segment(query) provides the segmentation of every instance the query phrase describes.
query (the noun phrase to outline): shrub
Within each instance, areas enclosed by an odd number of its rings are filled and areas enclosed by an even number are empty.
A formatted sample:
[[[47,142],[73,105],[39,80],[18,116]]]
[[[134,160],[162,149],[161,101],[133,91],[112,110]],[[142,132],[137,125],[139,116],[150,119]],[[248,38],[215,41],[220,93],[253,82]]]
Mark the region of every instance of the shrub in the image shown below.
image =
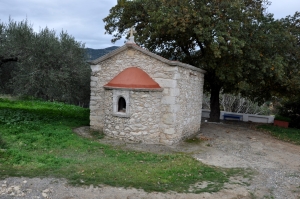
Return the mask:
[[[282,116],[287,117],[291,119],[290,122],[289,127],[293,128],[297,128],[300,129],[300,97],[294,99],[290,99],[282,103],[282,105],[279,109],[279,114]]]
[[[259,104],[241,96],[240,94],[236,95],[230,94],[226,94],[222,93],[224,94],[220,94],[220,107],[222,111],[232,112],[249,114],[266,115],[270,115],[270,111],[271,112],[267,103],[260,105]],[[203,99],[203,108],[206,109],[210,109],[210,97],[208,94],[204,94]]]
[[[280,115],[276,115],[274,119],[275,120],[283,121],[290,122],[291,122],[291,119],[289,117],[285,117]]]

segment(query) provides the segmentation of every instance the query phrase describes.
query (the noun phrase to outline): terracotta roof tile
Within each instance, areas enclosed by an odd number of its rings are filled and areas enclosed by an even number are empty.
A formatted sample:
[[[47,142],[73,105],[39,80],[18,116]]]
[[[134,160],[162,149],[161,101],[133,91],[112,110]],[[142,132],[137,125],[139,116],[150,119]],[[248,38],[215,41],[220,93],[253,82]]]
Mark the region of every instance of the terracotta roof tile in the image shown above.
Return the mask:
[[[158,83],[153,80],[146,72],[139,68],[135,67],[129,67],[124,70],[116,76],[103,87],[108,88],[116,88],[145,89],[161,89],[161,88]]]

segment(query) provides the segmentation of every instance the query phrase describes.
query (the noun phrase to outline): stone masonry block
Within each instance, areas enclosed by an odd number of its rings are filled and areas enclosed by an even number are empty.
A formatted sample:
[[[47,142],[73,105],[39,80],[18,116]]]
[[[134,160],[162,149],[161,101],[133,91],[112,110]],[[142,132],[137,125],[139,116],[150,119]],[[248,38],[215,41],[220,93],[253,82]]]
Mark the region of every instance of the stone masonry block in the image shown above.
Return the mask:
[[[90,99],[90,101],[94,101],[98,102],[98,101],[102,100],[102,97],[100,96],[91,96]]]
[[[176,75],[175,73],[173,79],[181,79],[181,77],[180,73],[176,73]]]
[[[91,91],[96,92],[100,90],[95,86],[93,87],[91,87]]]
[[[176,97],[168,96],[164,96],[162,99],[162,104],[170,104],[168,105],[172,104],[175,104],[176,100]]]
[[[98,84],[94,81],[91,81],[90,84],[91,87],[96,87],[97,85]]]
[[[170,88],[170,96],[179,96],[180,94],[180,89],[178,88]]]
[[[98,77],[92,76],[91,77],[91,81],[98,81]]]
[[[95,121],[90,120],[92,121],[90,121],[90,126],[92,126],[94,130],[95,129],[102,130],[103,126],[103,124],[99,122]]]
[[[168,66],[170,67],[164,67],[163,70],[167,72],[172,71],[178,71],[178,67]]]
[[[161,87],[176,88],[177,86],[177,82],[176,80],[168,79],[158,78],[154,78],[154,79]]]
[[[164,129],[164,133],[167,134],[175,134],[175,129],[174,128],[170,128],[168,129]]]
[[[92,113],[95,113],[101,111],[101,109],[100,108],[96,106],[92,106],[91,108],[90,106],[90,112],[92,116]]]
[[[96,116],[90,116],[90,120],[92,121],[96,121],[96,123],[99,119],[99,116],[95,115]]]
[[[170,113],[166,113],[168,114],[164,114],[162,118],[162,122],[165,124],[171,125],[174,124],[174,115]]]
[[[163,93],[165,95],[169,95],[169,88],[164,88]]]
[[[91,100],[90,102],[90,106],[98,104],[97,103],[97,101]]]
[[[168,108],[168,112],[175,113],[180,111],[180,105],[178,104],[173,104],[175,105],[170,105]]]
[[[155,73],[154,76],[154,78],[159,78],[168,79],[169,78],[167,74],[161,73]]]
[[[100,65],[92,65],[90,66],[92,71],[92,72],[96,72],[101,70],[101,69]]]

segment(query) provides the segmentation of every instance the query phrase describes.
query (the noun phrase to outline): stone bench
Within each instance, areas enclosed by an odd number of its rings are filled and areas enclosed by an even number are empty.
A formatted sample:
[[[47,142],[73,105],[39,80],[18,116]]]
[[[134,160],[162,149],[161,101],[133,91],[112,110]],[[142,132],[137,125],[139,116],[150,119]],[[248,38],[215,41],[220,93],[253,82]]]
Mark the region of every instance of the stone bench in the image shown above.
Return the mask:
[[[242,121],[243,121],[243,115],[228,114],[225,114],[223,116],[225,121],[227,117],[228,118],[238,119]]]

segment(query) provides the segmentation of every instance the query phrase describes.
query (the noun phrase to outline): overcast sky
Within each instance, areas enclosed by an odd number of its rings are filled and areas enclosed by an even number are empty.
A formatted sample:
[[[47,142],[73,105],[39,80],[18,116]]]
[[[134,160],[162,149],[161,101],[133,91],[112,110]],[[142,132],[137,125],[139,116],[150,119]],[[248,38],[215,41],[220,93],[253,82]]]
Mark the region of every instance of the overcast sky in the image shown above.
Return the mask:
[[[62,30],[67,31],[70,35],[74,36],[76,40],[85,43],[85,46],[90,48],[99,49],[109,47],[113,45],[120,46],[124,44],[124,39],[113,44],[109,41],[113,38],[109,35],[105,35],[104,24],[102,19],[108,15],[110,8],[117,4],[117,0],[0,0],[0,22],[7,22],[10,16],[13,20],[18,21],[26,19],[33,25],[34,30],[38,32],[39,29],[47,27],[54,30],[58,33]],[[281,18],[289,15],[293,15],[296,11],[300,11],[300,0],[271,0],[272,4],[268,10],[270,13],[274,13],[275,18]]]

